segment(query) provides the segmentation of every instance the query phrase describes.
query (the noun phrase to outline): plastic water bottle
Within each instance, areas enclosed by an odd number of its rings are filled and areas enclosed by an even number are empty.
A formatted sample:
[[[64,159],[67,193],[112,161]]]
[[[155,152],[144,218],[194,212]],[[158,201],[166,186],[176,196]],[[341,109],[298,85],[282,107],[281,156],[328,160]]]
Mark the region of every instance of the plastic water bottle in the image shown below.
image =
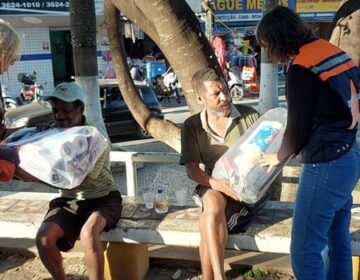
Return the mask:
[[[155,196],[155,209],[156,213],[160,214],[164,214],[168,212],[168,197],[165,193],[163,188],[161,187],[159,187],[156,195]]]

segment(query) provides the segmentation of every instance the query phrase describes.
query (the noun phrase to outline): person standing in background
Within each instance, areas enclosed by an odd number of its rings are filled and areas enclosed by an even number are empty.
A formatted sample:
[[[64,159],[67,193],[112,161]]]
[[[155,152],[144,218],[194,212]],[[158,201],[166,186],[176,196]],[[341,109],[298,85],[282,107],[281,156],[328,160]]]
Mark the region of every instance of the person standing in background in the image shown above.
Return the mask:
[[[0,19],[0,73],[1,75],[7,71],[10,66],[14,64],[17,60],[20,52],[21,44],[21,40],[19,36],[11,26],[6,22]],[[5,160],[0,159],[0,181],[5,182],[11,180],[15,172],[16,166],[17,161],[13,162]],[[5,107],[3,102],[2,93],[2,88],[0,84],[0,141],[3,140],[7,131],[4,122]]]
[[[351,236],[349,231],[352,202],[352,191],[359,179],[360,173],[360,152],[356,141],[357,121],[359,117],[359,70],[345,52],[327,41],[315,37],[295,12],[283,6],[278,6],[264,16],[258,25],[256,35],[259,44],[268,50],[269,56],[275,62],[285,63],[290,62],[286,77],[286,91],[288,106],[288,120],[280,150],[275,154],[264,155],[260,161],[261,166],[268,166],[269,170],[291,154],[298,154],[302,167],[294,209],[291,243],[291,258],[294,274],[298,280],[352,279]],[[328,246],[328,267],[325,267],[321,253]]]

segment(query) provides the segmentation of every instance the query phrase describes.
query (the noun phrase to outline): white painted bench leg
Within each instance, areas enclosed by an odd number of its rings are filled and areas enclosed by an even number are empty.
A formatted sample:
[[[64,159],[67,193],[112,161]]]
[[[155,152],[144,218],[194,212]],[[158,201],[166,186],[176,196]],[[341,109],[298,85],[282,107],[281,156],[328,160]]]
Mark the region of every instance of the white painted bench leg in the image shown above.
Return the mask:
[[[149,261],[148,244],[129,244],[117,242],[103,242],[103,248],[105,248],[104,255],[105,264],[104,265],[104,276],[105,280],[143,280],[149,268]]]
[[[354,256],[352,257],[353,273],[353,280],[360,280],[359,275],[359,266],[360,264],[359,259],[360,257],[358,256]]]

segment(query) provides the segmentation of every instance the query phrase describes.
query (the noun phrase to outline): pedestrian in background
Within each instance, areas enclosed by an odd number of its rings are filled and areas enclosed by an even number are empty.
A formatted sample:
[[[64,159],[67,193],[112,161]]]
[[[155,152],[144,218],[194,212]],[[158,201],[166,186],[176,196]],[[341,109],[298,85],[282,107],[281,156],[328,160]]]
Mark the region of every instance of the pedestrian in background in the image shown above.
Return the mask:
[[[295,203],[291,242],[291,257],[294,274],[298,280],[352,279],[351,236],[349,231],[352,202],[352,191],[359,179],[360,169],[360,154],[356,139],[356,129],[359,116],[359,70],[345,52],[327,41],[315,37],[302,21],[298,15],[289,8],[278,6],[264,16],[258,25],[256,35],[261,46],[267,49],[270,57],[273,61],[283,63],[290,62],[286,79],[286,91],[288,106],[288,116],[286,129],[280,149],[276,154],[264,155],[260,162],[262,166],[269,166],[269,170],[292,153],[298,154],[302,167]],[[328,246],[329,268],[325,267],[321,252]]]
[[[6,22],[0,19],[0,75],[7,71],[11,64],[12,66],[18,58],[20,52],[21,42],[20,38],[12,27]],[[16,168],[15,165],[16,162],[7,161],[7,160],[0,159],[0,181],[6,182],[10,180],[13,176]],[[4,114],[5,112],[1,90],[2,88],[0,84],[0,141],[2,141],[7,131],[4,122]]]

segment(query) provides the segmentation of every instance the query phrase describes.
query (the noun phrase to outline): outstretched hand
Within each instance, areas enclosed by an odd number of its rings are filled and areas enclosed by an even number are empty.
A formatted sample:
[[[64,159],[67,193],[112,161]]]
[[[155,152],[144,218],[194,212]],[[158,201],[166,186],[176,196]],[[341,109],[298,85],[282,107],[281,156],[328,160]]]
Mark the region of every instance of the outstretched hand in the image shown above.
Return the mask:
[[[230,186],[230,181],[227,179],[216,179],[212,177],[211,178],[209,181],[211,188],[217,191],[221,192],[226,195],[232,198],[237,201],[241,200],[240,199],[236,192]]]
[[[272,154],[264,154],[260,157],[259,162],[259,163],[261,167],[265,167],[268,166],[267,172],[269,173],[276,165],[280,163],[280,161],[279,161],[276,153]]]

